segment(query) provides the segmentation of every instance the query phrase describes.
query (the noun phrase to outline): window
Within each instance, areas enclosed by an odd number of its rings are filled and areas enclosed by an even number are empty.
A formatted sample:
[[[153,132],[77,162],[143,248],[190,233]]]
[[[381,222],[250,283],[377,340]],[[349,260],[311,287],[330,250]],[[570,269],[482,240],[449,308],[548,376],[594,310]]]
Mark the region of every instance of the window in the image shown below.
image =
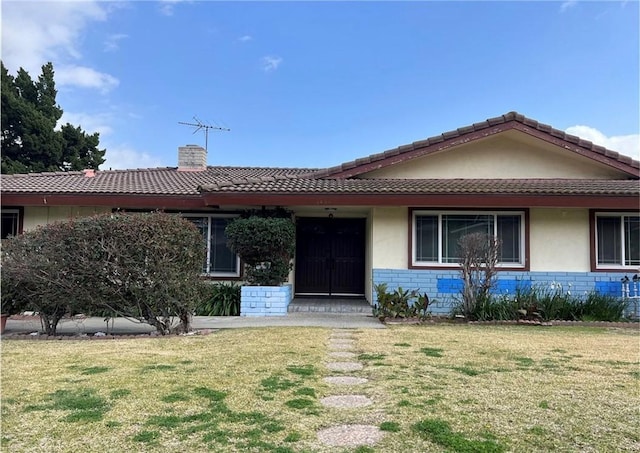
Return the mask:
[[[635,214],[598,213],[596,216],[596,245],[597,267],[604,268],[629,267],[631,266],[636,267],[640,265],[640,216]]]
[[[524,267],[524,212],[445,212],[413,211],[413,265],[457,265],[459,259],[458,250],[458,241],[462,236],[473,233],[482,233],[497,237],[501,240],[499,264],[503,266]]]
[[[207,243],[207,256],[203,268],[203,272],[208,275],[220,277],[239,277],[239,258],[227,246],[227,238],[225,234],[225,228],[231,217],[225,217],[210,215],[195,215],[184,215],[184,217],[194,223],[201,232]]]
[[[1,221],[0,234],[2,239],[5,239],[10,236],[16,236],[19,232],[19,225],[20,211],[17,209],[2,209],[1,214]]]

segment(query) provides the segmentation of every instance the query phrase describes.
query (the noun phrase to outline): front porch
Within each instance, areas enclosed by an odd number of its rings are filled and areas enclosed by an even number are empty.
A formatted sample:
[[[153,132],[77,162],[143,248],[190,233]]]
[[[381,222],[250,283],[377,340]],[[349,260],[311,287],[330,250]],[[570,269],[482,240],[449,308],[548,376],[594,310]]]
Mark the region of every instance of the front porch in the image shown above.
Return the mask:
[[[343,314],[347,315],[352,314],[363,315],[361,314],[372,315],[372,306],[363,298],[317,297],[296,297],[289,303],[288,310],[289,313],[326,313]]]

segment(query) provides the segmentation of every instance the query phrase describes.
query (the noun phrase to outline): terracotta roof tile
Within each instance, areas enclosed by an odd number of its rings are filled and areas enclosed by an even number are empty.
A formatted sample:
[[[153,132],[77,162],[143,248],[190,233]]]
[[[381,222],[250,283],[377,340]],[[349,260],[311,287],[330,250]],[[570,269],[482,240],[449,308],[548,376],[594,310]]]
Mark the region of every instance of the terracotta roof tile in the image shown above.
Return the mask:
[[[297,177],[318,170],[305,168],[261,168],[239,167],[209,167],[203,171],[179,171],[175,168],[166,168],[127,170],[96,171],[94,177],[86,177],[83,172],[59,172],[12,175],[2,175],[0,180],[2,193],[40,193],[131,194],[192,195],[197,195],[199,186],[209,184],[232,184],[233,180],[243,183],[249,178],[254,178],[255,182],[260,182],[263,177],[271,178],[276,176],[289,177]]]
[[[248,182],[231,185],[213,185],[200,187],[203,192],[215,192],[219,193],[236,192],[271,193],[324,193],[375,194],[478,194],[501,194],[510,195],[521,194],[544,195],[611,195],[634,196],[640,195],[640,184],[634,180],[589,180],[567,179],[529,179],[525,180],[515,179],[323,179],[291,178],[284,180],[274,178],[255,184]]]
[[[343,193],[360,194],[375,193],[398,194],[437,194],[454,193],[495,194],[574,194],[587,195],[594,194],[635,196],[639,194],[638,180],[590,180],[556,179],[520,180],[506,179],[431,179],[417,180],[351,179],[347,176],[331,177],[347,170],[357,172],[360,165],[384,165],[384,159],[401,160],[404,153],[414,153],[450,138],[464,137],[468,134],[489,129],[509,121],[515,121],[564,140],[567,147],[576,145],[591,152],[610,158],[636,169],[640,166],[638,162],[628,157],[537,122],[514,112],[510,113],[436,136],[326,169],[294,168],[210,167],[203,171],[179,171],[175,168],[99,171],[92,177],[88,177],[82,172],[64,172],[15,175],[2,175],[0,181],[2,193],[65,194],[196,195],[202,192],[305,193]]]

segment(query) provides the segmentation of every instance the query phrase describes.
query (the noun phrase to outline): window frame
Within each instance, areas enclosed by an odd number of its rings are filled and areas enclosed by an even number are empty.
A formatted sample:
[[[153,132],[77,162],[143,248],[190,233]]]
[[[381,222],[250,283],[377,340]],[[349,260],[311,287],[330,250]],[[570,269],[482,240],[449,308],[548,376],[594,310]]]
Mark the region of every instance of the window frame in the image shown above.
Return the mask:
[[[24,211],[22,207],[13,207],[9,206],[7,207],[1,207],[0,212],[2,214],[9,213],[13,214],[17,214],[16,225],[16,235],[19,235],[23,233],[23,229]]]
[[[444,263],[442,255],[442,215],[494,215],[494,232],[497,227],[497,219],[498,215],[513,216],[520,216],[520,263],[510,263],[498,264],[497,268],[501,271],[529,271],[529,248],[530,244],[529,233],[529,209],[490,209],[468,208],[452,208],[414,207],[409,209],[409,223],[408,269],[436,269],[449,270],[459,268],[459,263]],[[416,217],[422,215],[432,215],[438,217],[438,262],[416,261],[416,250],[417,238]]]
[[[640,217],[640,211],[626,210],[606,210],[592,209],[590,212],[590,242],[591,272],[636,272],[640,269],[640,265],[624,265],[625,258],[624,253],[625,244],[624,237],[624,217]],[[612,217],[620,220],[621,234],[621,264],[599,264],[598,230],[597,223],[599,217]]]
[[[211,272],[209,267],[211,264],[211,236],[210,232],[212,219],[232,219],[240,216],[237,214],[223,214],[199,213],[195,212],[193,213],[180,213],[179,215],[184,218],[207,218],[209,219],[208,223],[209,233],[207,237],[206,252],[206,261],[209,272],[204,272],[201,274],[205,277],[221,280],[239,280],[242,276],[242,264],[239,256],[236,254],[236,272]]]

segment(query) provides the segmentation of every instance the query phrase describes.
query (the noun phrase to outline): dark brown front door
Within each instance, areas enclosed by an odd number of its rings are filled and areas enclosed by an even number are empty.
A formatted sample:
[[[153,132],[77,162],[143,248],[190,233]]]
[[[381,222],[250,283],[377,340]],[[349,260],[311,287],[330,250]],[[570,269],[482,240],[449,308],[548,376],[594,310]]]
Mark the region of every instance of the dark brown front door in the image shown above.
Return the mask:
[[[365,219],[309,218],[299,218],[297,222],[296,259],[296,269],[295,282],[296,294],[323,295],[363,295],[364,289]]]

